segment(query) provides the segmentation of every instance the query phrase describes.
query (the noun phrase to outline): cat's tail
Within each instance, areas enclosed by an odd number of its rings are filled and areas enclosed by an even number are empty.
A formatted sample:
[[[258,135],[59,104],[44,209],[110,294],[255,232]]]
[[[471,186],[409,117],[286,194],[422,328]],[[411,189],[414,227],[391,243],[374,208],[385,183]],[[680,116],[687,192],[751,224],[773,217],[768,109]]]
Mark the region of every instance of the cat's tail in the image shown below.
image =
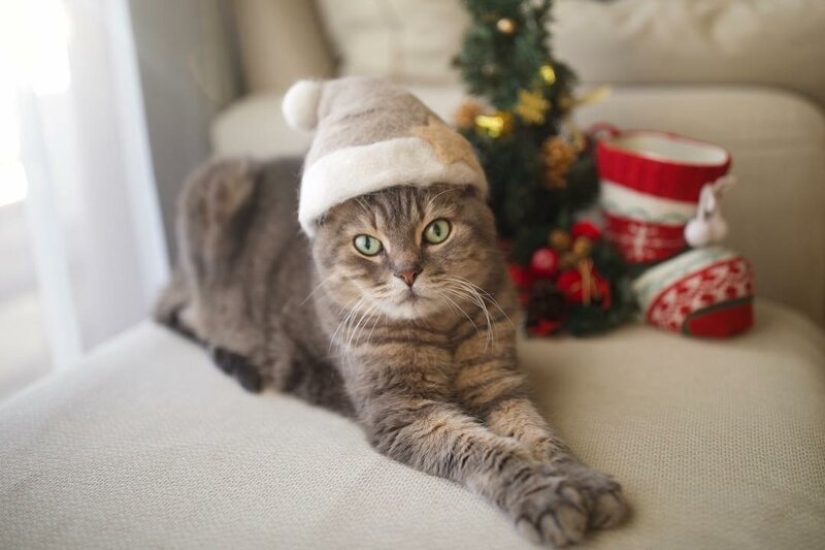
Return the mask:
[[[185,283],[185,278],[178,268],[173,273],[172,279],[161,294],[153,312],[153,317],[156,321],[203,348],[207,352],[218,367],[227,374],[235,377],[244,388],[251,392],[260,392],[263,386],[263,379],[257,368],[253,365],[243,356],[226,349],[215,346],[197,334],[193,327],[187,325],[183,313],[190,301]]]
[[[183,309],[189,302],[189,298],[184,277],[179,269],[175,269],[172,274],[172,278],[161,293],[155,306],[152,315],[155,321],[166,326],[190,340],[201,345],[206,344],[197,335],[194,330],[184,324],[181,319],[181,313]]]

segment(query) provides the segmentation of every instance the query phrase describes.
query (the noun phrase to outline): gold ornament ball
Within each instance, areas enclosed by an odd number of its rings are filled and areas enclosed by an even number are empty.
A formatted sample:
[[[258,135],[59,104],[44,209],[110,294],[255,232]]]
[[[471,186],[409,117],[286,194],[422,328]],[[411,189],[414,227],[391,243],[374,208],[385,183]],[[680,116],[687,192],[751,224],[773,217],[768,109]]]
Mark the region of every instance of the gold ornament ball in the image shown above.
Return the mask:
[[[551,232],[548,238],[548,243],[550,247],[557,251],[562,252],[568,250],[570,247],[571,239],[568,232],[558,229]]]
[[[478,131],[493,138],[497,138],[509,134],[512,129],[513,125],[512,115],[506,112],[498,111],[488,115],[479,115],[475,117],[475,126]]]
[[[499,31],[504,34],[509,35],[513,34],[516,30],[517,26],[515,22],[511,19],[507,18],[502,18],[497,21],[496,26]]]
[[[585,258],[589,256],[592,251],[593,247],[593,243],[590,238],[584,237],[578,237],[573,243],[572,248],[572,252],[580,258]]]
[[[550,64],[545,64],[540,67],[540,74],[545,83],[552,85],[556,80],[556,76],[555,71]]]

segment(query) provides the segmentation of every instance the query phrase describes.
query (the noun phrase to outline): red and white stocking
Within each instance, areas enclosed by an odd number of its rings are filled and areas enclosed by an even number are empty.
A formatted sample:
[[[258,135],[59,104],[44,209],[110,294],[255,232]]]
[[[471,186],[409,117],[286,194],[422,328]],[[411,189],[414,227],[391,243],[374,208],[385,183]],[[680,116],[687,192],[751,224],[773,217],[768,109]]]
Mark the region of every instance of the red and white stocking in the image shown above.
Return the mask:
[[[646,320],[653,325],[694,335],[723,336],[743,331],[752,325],[751,299],[753,294],[752,274],[748,263],[738,255],[717,247],[708,247],[722,240],[727,232],[727,225],[722,217],[720,206],[721,196],[733,185],[733,178],[727,175],[730,165],[730,155],[721,147],[672,134],[649,131],[618,132],[598,144],[598,161],[602,188],[601,203],[605,220],[605,233],[629,264],[651,267],[634,284]]]

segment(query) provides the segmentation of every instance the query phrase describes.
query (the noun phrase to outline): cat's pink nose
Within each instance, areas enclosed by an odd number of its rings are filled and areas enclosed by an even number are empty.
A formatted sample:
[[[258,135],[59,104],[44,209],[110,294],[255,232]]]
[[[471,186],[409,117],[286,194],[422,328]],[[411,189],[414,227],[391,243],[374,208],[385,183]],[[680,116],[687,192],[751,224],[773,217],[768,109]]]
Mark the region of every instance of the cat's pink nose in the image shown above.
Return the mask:
[[[408,287],[412,287],[417,277],[421,271],[420,269],[409,269],[407,270],[402,270],[395,273],[395,276],[400,278],[404,280]]]

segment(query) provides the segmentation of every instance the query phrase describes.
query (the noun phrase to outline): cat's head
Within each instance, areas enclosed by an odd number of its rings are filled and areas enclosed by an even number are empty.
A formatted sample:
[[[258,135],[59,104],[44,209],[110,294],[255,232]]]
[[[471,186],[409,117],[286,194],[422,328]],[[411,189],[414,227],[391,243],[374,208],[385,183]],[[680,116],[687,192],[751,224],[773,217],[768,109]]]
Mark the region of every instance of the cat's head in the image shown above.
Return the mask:
[[[331,209],[321,221],[313,241],[313,256],[323,285],[329,295],[343,307],[379,312],[393,319],[421,319],[444,312],[457,312],[475,299],[473,291],[477,292],[503,271],[496,247],[494,220],[491,212],[475,188],[450,185],[434,185],[427,188],[400,186],[352,199]]]

